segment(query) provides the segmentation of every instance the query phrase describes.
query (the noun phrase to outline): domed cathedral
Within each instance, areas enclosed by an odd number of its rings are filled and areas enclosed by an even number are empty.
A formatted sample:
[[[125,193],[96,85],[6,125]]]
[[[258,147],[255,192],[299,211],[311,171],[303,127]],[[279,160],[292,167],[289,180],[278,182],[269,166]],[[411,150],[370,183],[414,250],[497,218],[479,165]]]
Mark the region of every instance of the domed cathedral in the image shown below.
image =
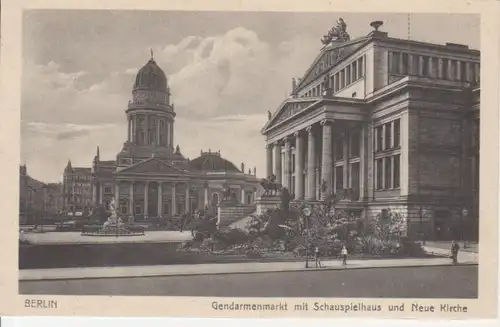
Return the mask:
[[[277,181],[289,189],[297,201],[319,201],[334,193],[340,200],[336,207],[366,217],[383,216],[389,211],[401,214],[408,222],[403,228],[408,235],[430,239],[458,239],[477,236],[478,221],[480,62],[480,52],[465,45],[453,43],[437,44],[393,37],[381,30],[383,22],[374,20],[366,34],[352,39],[348,33],[348,23],[340,18],[321,39],[322,49],[301,78],[292,80],[292,92],[270,116],[261,132],[266,137],[267,157],[267,176],[275,175]]]
[[[255,168],[246,172],[244,164],[239,168],[221,156],[220,151],[201,151],[200,156],[191,161],[182,154],[180,146],[175,144],[174,139],[175,112],[166,75],[155,61],[151,51],[151,58],[137,73],[132,90],[132,99],[128,104],[126,111],[128,125],[127,138],[115,161],[101,161],[99,147],[93,162],[92,172],[94,177],[93,192],[93,204],[98,205],[107,205],[113,197],[118,200],[120,215],[135,221],[143,221],[153,218],[165,218],[201,210],[211,205],[215,206],[219,204],[225,190],[229,189],[232,199],[238,201],[241,206],[248,206],[249,212],[253,208],[259,183]]]

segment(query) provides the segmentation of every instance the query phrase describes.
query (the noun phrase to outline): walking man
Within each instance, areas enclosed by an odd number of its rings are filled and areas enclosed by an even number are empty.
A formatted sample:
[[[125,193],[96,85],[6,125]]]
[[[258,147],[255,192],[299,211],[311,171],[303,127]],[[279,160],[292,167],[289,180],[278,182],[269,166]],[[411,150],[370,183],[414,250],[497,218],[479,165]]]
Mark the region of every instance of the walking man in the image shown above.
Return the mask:
[[[451,254],[452,256],[453,264],[457,264],[458,262],[458,254],[460,247],[458,243],[453,240],[451,246]]]
[[[320,254],[319,250],[320,249],[316,246],[314,250],[315,260],[316,268],[321,268]]]
[[[347,264],[347,257],[348,253],[345,245],[343,245],[341,251],[342,261],[342,265],[346,266]]]

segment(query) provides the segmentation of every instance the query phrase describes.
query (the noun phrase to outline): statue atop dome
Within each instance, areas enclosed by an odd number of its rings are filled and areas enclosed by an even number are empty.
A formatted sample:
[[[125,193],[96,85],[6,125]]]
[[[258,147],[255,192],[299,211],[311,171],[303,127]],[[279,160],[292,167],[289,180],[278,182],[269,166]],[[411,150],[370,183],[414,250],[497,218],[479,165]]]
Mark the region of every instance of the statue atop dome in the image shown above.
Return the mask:
[[[344,18],[339,18],[337,22],[336,21],[336,26],[332,27],[328,32],[321,40],[322,44],[327,45],[331,43],[333,41],[340,41],[344,42],[350,40],[350,36],[347,32],[347,25],[343,19]]]

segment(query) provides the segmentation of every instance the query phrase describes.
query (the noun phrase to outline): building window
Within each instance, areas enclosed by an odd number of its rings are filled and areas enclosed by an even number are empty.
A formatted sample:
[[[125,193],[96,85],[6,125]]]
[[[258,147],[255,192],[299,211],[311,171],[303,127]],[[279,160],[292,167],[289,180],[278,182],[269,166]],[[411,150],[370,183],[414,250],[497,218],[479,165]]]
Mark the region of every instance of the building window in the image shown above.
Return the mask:
[[[391,157],[386,157],[385,159],[384,157],[385,165],[385,178],[384,185],[385,189],[389,189],[392,188],[391,177],[392,179],[391,169],[392,163],[391,165],[392,159]]]
[[[336,73],[334,77],[335,81],[334,86],[335,88],[334,89],[336,93],[340,88],[339,75],[339,74],[340,73]]]
[[[399,154],[394,156],[394,171],[393,180],[394,188],[399,188],[400,186],[400,156]]]
[[[344,158],[344,147],[343,138],[341,137],[335,139],[335,159],[338,160],[343,160]]]
[[[409,72],[409,68],[408,70],[409,64],[409,58],[407,53],[403,53],[402,56],[402,65],[403,71],[400,73],[404,74],[408,74]]]
[[[381,126],[377,126],[375,130],[375,137],[376,135],[375,142],[375,152],[382,151],[383,147],[383,127]]]
[[[358,72],[357,67],[358,61],[357,61],[352,64],[352,71],[353,81],[356,81],[358,78]]]
[[[105,186],[104,189],[104,193],[112,193],[112,190],[110,186]]]
[[[394,147],[396,148],[400,147],[400,119],[397,119],[393,121],[394,127]]]
[[[360,155],[360,135],[359,131],[356,131],[351,134],[351,143],[350,152],[351,157],[359,157]]]
[[[351,67],[350,65],[346,67],[346,86],[350,85],[351,83]]]
[[[342,70],[340,73],[340,89],[343,89],[345,86],[345,70]]]
[[[359,62],[358,68],[359,78],[363,78],[364,76],[364,57],[362,57],[358,59],[358,64]]]
[[[385,143],[385,149],[390,149],[391,147],[391,137],[392,139],[391,130],[391,123],[387,123],[386,125],[385,123],[385,133],[384,137]]]
[[[421,58],[423,58],[422,65],[422,76],[427,77],[431,77],[429,66],[430,64],[430,57],[426,56],[425,56]]]
[[[400,72],[399,73],[400,57],[400,53],[396,52],[392,52],[392,56],[389,57],[392,58],[390,64],[390,72],[393,74],[399,74]]]
[[[376,176],[377,178],[376,189],[379,190],[383,189],[383,169],[382,165],[383,163],[383,159],[377,159],[376,162]]]
[[[143,214],[143,209],[142,205],[138,204],[136,204],[135,209],[135,214]]]
[[[335,180],[336,190],[338,191],[343,189],[343,168],[345,167],[341,166],[337,166],[336,168],[335,166]]]

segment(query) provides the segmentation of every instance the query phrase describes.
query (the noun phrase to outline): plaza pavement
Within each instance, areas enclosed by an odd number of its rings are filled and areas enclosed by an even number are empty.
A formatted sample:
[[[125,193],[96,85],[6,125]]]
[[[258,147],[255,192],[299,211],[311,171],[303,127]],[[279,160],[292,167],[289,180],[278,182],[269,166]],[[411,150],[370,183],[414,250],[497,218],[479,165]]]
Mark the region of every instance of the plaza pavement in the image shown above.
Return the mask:
[[[340,260],[330,260],[322,261],[323,268],[315,268],[314,260],[310,260],[308,269],[306,269],[304,261],[300,262],[257,262],[214,264],[194,264],[150,266],[106,267],[39,269],[19,270],[19,277],[20,281],[54,280],[100,278],[114,278],[168,276],[179,276],[221,274],[237,274],[281,272],[312,270],[335,270],[376,268],[442,266],[451,265],[451,260],[447,258],[410,258],[408,259],[386,259],[364,260],[349,260],[347,266],[342,265]],[[460,265],[474,265],[478,262],[470,258],[459,257]]]
[[[126,236],[115,237],[111,236],[85,236],[81,235],[81,232],[58,232],[36,233],[23,233],[21,238],[28,241],[32,244],[39,245],[60,244],[103,244],[126,243],[154,243],[185,242],[191,240],[192,236],[190,231],[181,232],[177,231],[148,231],[144,235]]]

